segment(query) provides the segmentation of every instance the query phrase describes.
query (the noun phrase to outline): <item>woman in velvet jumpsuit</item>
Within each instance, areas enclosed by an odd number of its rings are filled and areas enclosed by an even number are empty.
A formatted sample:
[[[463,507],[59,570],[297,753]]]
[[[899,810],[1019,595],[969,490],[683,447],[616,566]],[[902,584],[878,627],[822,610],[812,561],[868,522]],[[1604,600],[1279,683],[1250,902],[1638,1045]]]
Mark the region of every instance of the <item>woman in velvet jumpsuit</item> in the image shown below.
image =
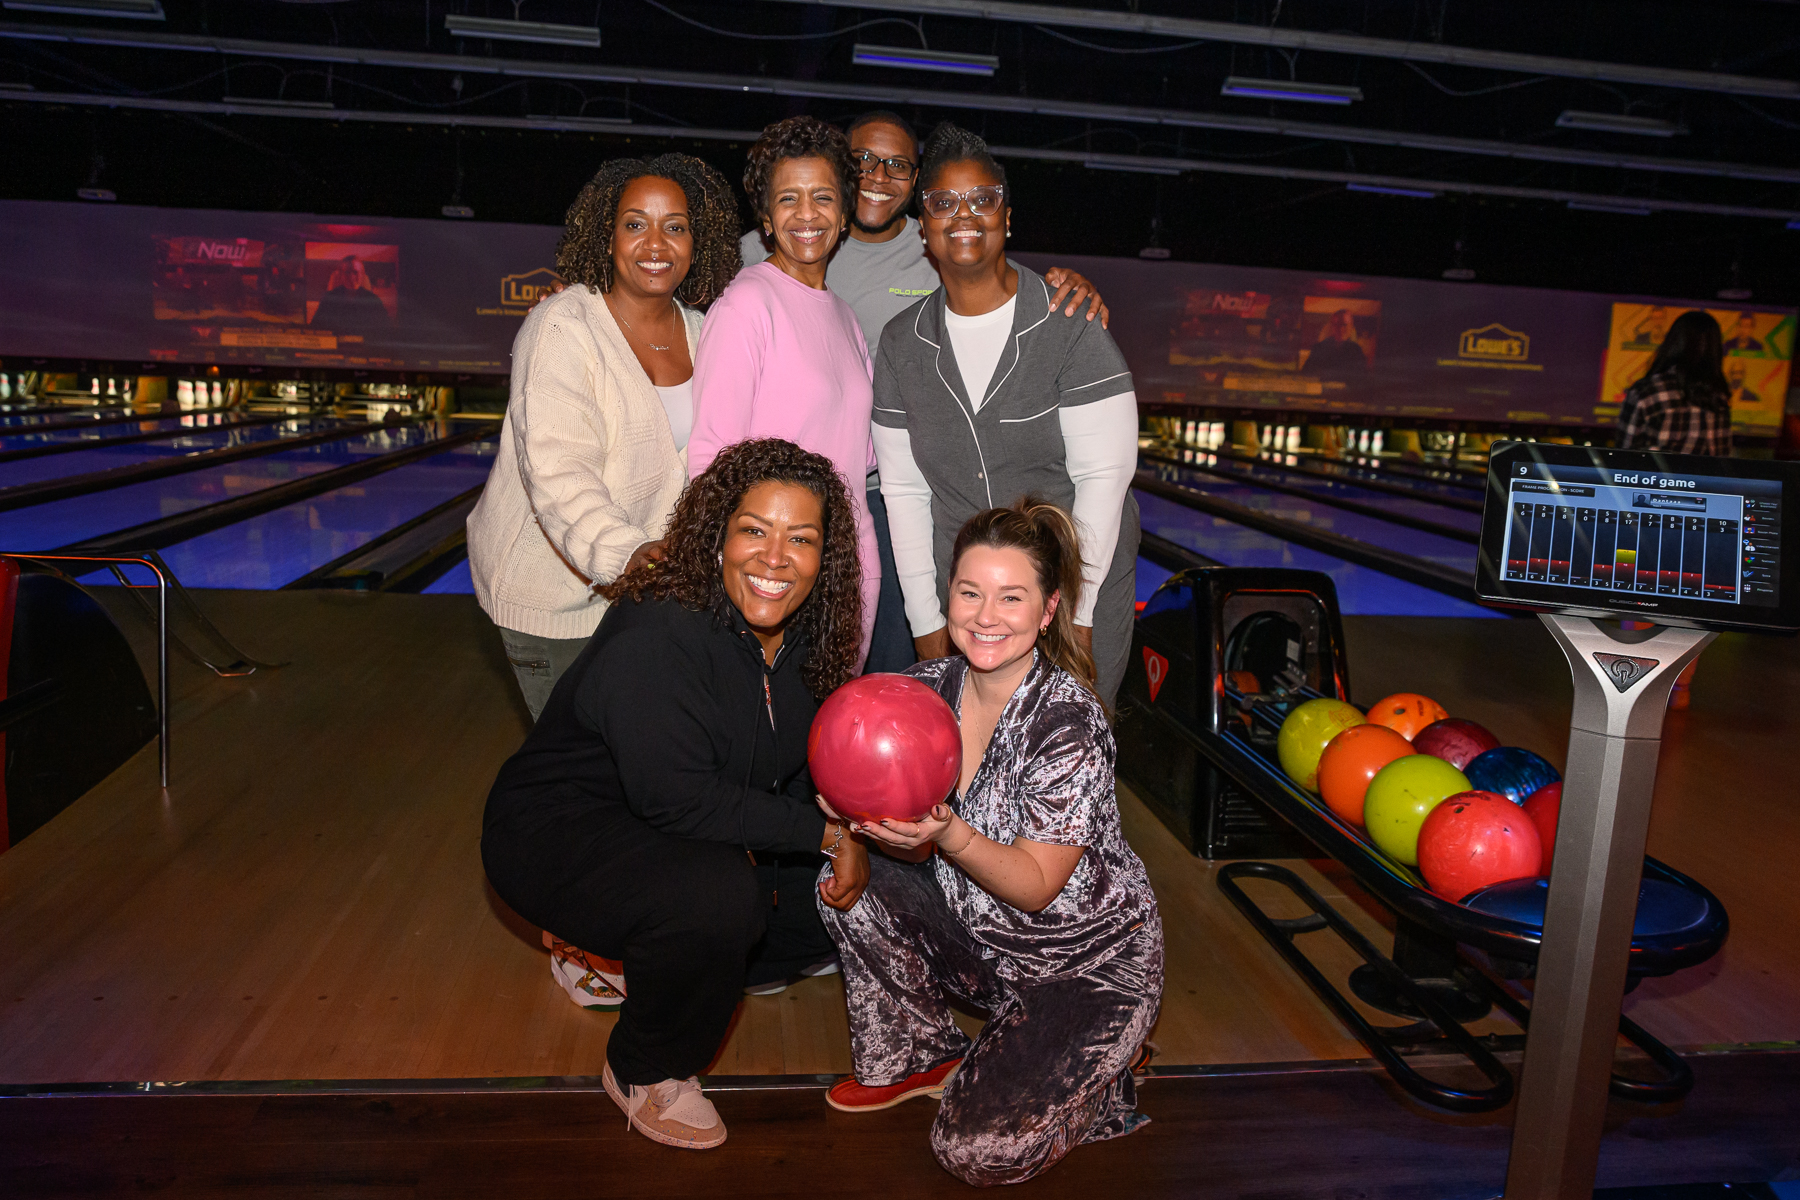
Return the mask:
[[[870,854],[870,883],[853,908],[820,910],[842,956],[856,1073],[827,1093],[833,1107],[852,1112],[885,1108],[917,1095],[942,1096],[930,1141],[941,1165],[970,1184],[1022,1182],[1053,1165],[1075,1145],[1126,1135],[1148,1120],[1137,1112],[1131,1066],[1157,1018],[1163,979],[1163,928],[1144,868],[1123,837],[1114,788],[1115,745],[1094,687],[1094,661],[1071,627],[1082,573],[1075,527],[1065,511],[1030,498],[973,516],[954,542],[948,607],[950,638],[962,655],[919,663],[907,673],[936,689],[957,714],[964,741],[958,792],[917,823],[889,820],[856,828],[887,854]],[[972,1043],[951,1018],[951,997],[984,1009],[990,1018]]]

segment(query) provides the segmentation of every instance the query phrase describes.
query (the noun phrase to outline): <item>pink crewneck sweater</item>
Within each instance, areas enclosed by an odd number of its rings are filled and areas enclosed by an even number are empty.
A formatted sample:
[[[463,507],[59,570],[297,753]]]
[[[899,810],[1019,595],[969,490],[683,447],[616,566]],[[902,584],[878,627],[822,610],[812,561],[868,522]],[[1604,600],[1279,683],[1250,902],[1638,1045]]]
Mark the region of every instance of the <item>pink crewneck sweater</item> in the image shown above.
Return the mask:
[[[704,472],[722,448],[750,438],[780,437],[831,460],[846,482],[857,516],[863,585],[863,654],[866,658],[879,590],[880,564],[866,497],[866,478],[874,463],[871,441],[872,371],[868,351],[851,307],[831,291],[809,288],[767,261],[743,268],[707,313],[694,358],[693,391],[694,421],[687,447],[689,478]]]

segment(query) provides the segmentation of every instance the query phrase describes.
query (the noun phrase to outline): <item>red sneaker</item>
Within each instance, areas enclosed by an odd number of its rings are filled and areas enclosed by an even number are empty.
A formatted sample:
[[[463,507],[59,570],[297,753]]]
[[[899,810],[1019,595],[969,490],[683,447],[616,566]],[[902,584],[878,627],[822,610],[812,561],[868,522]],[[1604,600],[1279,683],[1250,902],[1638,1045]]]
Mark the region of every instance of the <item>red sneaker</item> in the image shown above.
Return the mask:
[[[958,1058],[939,1065],[925,1072],[917,1073],[898,1083],[882,1087],[870,1087],[860,1084],[853,1075],[845,1077],[828,1090],[826,1098],[829,1105],[841,1111],[855,1113],[875,1111],[892,1107],[916,1096],[927,1095],[937,1098],[942,1096],[946,1084],[962,1060]]]

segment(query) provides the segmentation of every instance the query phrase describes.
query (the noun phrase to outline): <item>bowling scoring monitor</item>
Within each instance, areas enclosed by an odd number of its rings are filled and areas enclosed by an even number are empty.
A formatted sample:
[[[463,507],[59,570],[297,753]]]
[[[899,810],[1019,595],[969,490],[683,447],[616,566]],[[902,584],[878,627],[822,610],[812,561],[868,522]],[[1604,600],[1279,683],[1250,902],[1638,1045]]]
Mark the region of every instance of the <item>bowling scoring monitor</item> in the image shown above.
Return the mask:
[[[1800,545],[1783,546],[1783,527],[1800,529],[1800,463],[1706,457],[1533,443],[1496,443],[1491,453],[1478,566],[1477,593],[1482,602],[1530,610],[1631,618],[1667,625],[1780,632],[1800,631]]]

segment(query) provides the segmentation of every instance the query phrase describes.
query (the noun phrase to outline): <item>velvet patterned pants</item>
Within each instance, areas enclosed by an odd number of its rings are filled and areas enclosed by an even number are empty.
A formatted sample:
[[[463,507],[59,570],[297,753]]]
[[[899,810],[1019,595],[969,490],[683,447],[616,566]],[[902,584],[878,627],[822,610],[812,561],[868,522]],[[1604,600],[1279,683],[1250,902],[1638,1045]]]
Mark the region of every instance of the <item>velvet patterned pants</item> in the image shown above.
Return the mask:
[[[911,866],[872,852],[870,886],[848,913],[820,907],[839,950],[844,974],[856,1078],[871,1088],[891,1085],[954,1058],[964,1059],[946,1088],[930,1137],[934,1153],[945,1169],[972,1185],[1021,1183],[1054,1165],[1075,1145],[1123,1136],[1149,1120],[1135,1111],[1136,1097],[1129,1064],[1156,1020],[1164,978],[1161,925],[1154,921],[1132,934],[1126,947],[1088,973],[1046,980],[1004,980],[945,900],[929,862]],[[987,1011],[990,1019],[972,1042],[952,1020],[949,997]]]

